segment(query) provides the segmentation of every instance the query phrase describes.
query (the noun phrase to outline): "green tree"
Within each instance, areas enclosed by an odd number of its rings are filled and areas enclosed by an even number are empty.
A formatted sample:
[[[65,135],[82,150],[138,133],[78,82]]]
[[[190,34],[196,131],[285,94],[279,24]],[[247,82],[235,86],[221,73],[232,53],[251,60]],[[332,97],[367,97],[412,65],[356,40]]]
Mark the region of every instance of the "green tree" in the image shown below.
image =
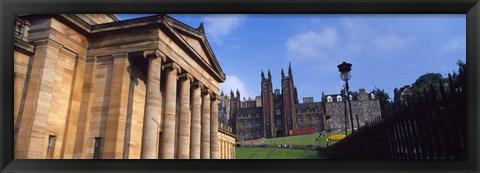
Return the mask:
[[[385,89],[380,89],[376,87],[375,88],[375,89],[371,91],[372,94],[373,92],[378,99],[379,99],[382,115],[385,115],[391,108],[392,102],[388,101],[390,100],[390,96],[383,90]]]
[[[412,90],[415,95],[418,95],[423,97],[425,96],[424,91],[425,90],[429,91],[430,89],[430,85],[432,85],[437,97],[440,95],[440,85],[439,81],[443,81],[442,82],[443,85],[445,83],[447,79],[446,79],[439,73],[427,73],[425,74],[420,76],[412,85]]]

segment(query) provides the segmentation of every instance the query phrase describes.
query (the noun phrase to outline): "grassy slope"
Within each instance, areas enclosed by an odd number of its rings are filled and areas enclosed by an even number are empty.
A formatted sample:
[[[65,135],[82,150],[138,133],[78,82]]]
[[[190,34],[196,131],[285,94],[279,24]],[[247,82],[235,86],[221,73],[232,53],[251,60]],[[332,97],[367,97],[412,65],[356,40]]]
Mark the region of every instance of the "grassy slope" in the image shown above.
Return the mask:
[[[319,136],[317,132],[313,134],[302,135],[294,136],[282,137],[276,138],[272,138],[264,139],[264,143],[263,144],[271,145],[276,144],[276,145],[281,144],[300,145],[317,145],[317,141],[314,139]],[[344,131],[340,131],[338,132],[334,132],[323,134],[318,144],[322,147],[326,147],[326,140],[328,135],[342,134],[346,133]],[[330,141],[330,144],[332,144],[336,142],[337,141]]]
[[[319,159],[319,156],[316,151],[312,150],[301,150],[289,149],[267,148],[236,148],[236,159]]]

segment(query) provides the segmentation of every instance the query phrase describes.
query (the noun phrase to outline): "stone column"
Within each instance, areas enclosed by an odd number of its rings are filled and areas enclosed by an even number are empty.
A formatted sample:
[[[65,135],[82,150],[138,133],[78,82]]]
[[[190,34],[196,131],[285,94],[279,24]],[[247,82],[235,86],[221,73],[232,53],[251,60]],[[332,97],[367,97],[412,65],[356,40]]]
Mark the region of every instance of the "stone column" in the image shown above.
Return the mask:
[[[200,147],[201,143],[201,109],[200,102],[201,90],[203,87],[200,82],[196,82],[192,84],[191,104],[192,104],[191,125],[191,131],[190,154],[190,158],[193,159],[200,159],[200,155],[201,149]]]
[[[61,155],[61,159],[71,159],[73,158],[75,143],[76,145],[77,129],[78,124],[80,110],[80,106],[82,101],[82,94],[83,88],[86,58],[77,54],[75,60],[74,73],[72,81],[72,86],[71,97],[69,101],[69,111],[67,115],[67,119],[64,132],[65,134]]]
[[[203,93],[202,106],[201,127],[201,159],[210,159],[210,101],[211,103],[210,98],[211,91],[207,90],[209,89],[204,89]]]
[[[226,151],[227,149],[226,154],[226,159],[230,159],[231,147],[231,143],[228,141],[226,141]]]
[[[193,77],[187,73],[185,73],[181,75],[180,74],[179,79],[181,87],[180,92],[180,109],[178,140],[178,144],[177,159],[190,159],[190,138],[191,122],[190,99],[190,92],[191,82],[193,81]]]
[[[219,146],[218,139],[218,97],[217,95],[213,95],[211,98],[211,106],[210,131],[211,142],[210,151],[211,151],[210,158],[213,159],[218,159],[219,157],[219,149],[218,144]]]
[[[106,122],[105,137],[104,147],[103,154],[103,159],[122,159],[125,139],[125,127],[128,103],[129,84],[130,80],[130,75],[128,71],[129,66],[128,53],[120,53],[118,54],[113,54],[113,65],[111,85],[109,98],[108,113]]]
[[[157,140],[158,135],[157,130],[159,125],[160,119],[160,112],[159,108],[161,95],[160,90],[161,62],[166,56],[161,54],[159,50],[152,50],[150,51],[144,51],[143,55],[148,61],[148,67],[146,92],[145,101],[145,109],[143,125],[142,139],[141,158],[144,159],[156,159],[158,155],[157,146],[158,138]]]
[[[89,132],[89,127],[91,115],[91,108],[94,92],[96,68],[97,57],[90,57],[86,59],[86,61],[84,78],[84,82],[82,88],[82,95],[80,107],[79,118],[78,116],[76,135],[75,142],[73,159],[92,159],[87,157],[87,144],[88,140],[87,140]]]
[[[16,159],[41,159],[45,158],[43,145],[45,140],[49,136],[46,133],[47,122],[49,113],[51,97],[52,97],[53,85],[56,73],[57,58],[60,50],[63,46],[58,43],[50,40],[42,40],[34,43],[36,47],[31,68],[31,75],[28,84],[25,100],[25,105],[17,136],[15,140],[14,157]]]
[[[162,159],[174,159],[175,143],[176,113],[177,78],[177,74],[181,68],[173,62],[163,66],[162,67],[166,74],[165,87],[166,85],[165,92],[165,108],[163,121],[162,126],[161,144],[160,149],[161,147],[160,155]]]

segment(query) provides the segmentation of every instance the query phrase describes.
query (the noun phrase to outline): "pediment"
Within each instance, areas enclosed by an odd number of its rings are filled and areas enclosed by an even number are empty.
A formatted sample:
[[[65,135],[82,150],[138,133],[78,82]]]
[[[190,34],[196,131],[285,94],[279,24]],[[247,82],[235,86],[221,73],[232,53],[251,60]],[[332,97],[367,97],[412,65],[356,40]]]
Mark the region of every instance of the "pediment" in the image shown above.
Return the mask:
[[[168,16],[167,15],[165,22],[161,22],[167,27],[167,29],[174,33],[172,37],[176,37],[181,42],[177,44],[182,44],[186,47],[196,56],[216,73],[221,81],[222,83],[225,79],[225,75],[218,62],[204,34],[200,31],[178,21]]]

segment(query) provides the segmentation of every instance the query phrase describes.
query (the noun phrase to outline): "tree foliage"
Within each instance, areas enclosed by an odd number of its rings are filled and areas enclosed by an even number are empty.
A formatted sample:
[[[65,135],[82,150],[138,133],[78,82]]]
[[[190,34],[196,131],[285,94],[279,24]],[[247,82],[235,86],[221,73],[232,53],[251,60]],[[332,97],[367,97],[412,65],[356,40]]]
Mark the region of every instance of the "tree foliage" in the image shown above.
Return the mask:
[[[373,92],[378,99],[379,99],[380,105],[381,110],[382,114],[383,115],[391,109],[391,107],[392,103],[388,100],[390,100],[390,96],[383,90],[385,89],[380,89],[376,87],[375,88],[375,89],[371,91],[372,94]]]

